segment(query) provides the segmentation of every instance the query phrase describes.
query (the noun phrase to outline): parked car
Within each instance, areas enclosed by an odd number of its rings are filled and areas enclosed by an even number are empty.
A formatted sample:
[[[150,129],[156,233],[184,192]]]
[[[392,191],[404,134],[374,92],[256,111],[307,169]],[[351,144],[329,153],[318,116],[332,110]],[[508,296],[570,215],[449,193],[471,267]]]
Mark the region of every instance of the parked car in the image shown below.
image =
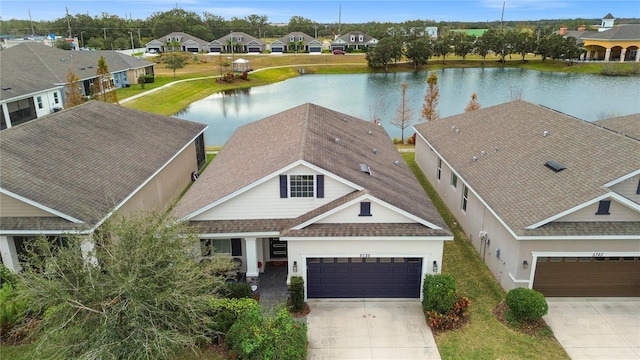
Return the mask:
[[[334,51],[333,49],[333,54],[336,55],[345,55],[345,51],[337,49],[335,49]]]

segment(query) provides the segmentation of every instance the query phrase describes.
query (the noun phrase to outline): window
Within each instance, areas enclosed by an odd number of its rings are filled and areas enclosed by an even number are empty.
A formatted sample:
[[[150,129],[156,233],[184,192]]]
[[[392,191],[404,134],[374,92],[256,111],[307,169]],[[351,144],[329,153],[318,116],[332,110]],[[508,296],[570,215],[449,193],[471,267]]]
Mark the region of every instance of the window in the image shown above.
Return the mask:
[[[290,42],[294,42],[295,39],[294,36],[290,36],[289,40]]]
[[[439,158],[437,164],[437,179],[439,180],[441,179],[442,167],[442,159]]]
[[[372,216],[371,211],[371,203],[369,202],[361,202],[360,205],[360,212],[359,216]]]
[[[608,215],[610,214],[609,209],[610,211],[610,205],[611,201],[609,200],[601,200],[598,207],[598,212],[597,210],[596,215]]]
[[[301,42],[305,39],[304,38],[303,36],[299,36],[298,41]]]
[[[359,35],[359,40],[361,43],[364,39],[363,35]]]
[[[290,197],[314,197],[314,175],[291,175],[289,180],[290,186]]]
[[[451,186],[455,188],[457,188],[457,182],[458,178],[456,174],[452,173],[451,180]]]
[[[43,108],[43,104],[41,96],[38,96],[37,99],[38,108],[41,109]]]
[[[201,239],[201,255],[206,257],[207,256],[211,256],[215,253],[227,254],[231,254],[231,239]]]
[[[59,104],[59,97],[57,92],[54,92],[54,100],[55,104]]]
[[[355,37],[353,34],[350,38],[350,41],[353,42],[355,41]]]
[[[467,210],[468,196],[468,187],[465,185],[463,185],[462,205],[462,210],[465,211]]]

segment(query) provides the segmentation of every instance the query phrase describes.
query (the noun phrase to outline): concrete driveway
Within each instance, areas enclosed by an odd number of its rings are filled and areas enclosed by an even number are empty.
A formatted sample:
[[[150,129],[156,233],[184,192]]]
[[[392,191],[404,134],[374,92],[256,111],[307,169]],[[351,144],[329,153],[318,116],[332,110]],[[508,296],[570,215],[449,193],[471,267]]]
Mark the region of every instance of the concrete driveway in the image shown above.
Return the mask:
[[[608,360],[625,359],[640,359],[640,298],[546,298],[550,309],[544,319],[553,331],[557,339],[572,359],[604,359]]]
[[[353,359],[441,359],[431,329],[427,326],[419,300],[339,300],[308,300],[311,311],[307,316],[308,332],[308,359],[338,359],[342,360]]]

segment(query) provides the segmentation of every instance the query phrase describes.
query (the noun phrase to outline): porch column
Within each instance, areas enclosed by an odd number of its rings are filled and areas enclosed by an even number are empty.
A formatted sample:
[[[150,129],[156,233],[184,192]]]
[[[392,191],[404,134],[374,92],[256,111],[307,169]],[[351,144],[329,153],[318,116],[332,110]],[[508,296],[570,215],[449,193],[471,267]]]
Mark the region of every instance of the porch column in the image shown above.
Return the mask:
[[[587,61],[591,59],[591,55],[592,51],[591,50],[587,50],[586,55],[586,59]]]
[[[609,61],[610,57],[611,49],[609,48],[607,48],[605,54],[604,61],[607,62]]]
[[[2,103],[1,106],[5,121],[7,128],[11,128],[12,126],[8,110],[8,104],[6,103]]]
[[[246,273],[246,277],[259,277],[258,260],[257,252],[258,253],[257,238],[245,238],[246,252],[246,263],[247,261],[246,268],[247,268]]]
[[[636,50],[635,62],[640,62],[640,48]]]
[[[4,236],[0,236],[0,252],[2,260],[4,266],[11,270],[15,272],[20,272],[21,268],[13,237]]]
[[[627,48],[623,48],[621,49],[620,58],[620,62],[624,62],[625,61],[626,49]]]

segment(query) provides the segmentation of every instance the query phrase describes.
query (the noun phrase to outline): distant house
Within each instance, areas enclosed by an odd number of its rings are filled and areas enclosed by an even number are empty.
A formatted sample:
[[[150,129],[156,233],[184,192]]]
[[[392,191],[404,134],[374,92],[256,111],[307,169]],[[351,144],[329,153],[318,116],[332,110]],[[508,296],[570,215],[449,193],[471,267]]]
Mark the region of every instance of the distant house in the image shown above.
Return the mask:
[[[92,86],[97,78],[97,65],[101,55],[105,58],[111,74],[111,86],[117,89],[136,82],[140,75],[154,74],[154,63],[142,59],[129,56],[116,51],[67,51],[37,43],[29,42],[0,51],[0,84],[1,130],[46,115],[63,108],[65,100],[65,89],[68,71],[72,70],[79,78],[80,87],[83,95],[88,96],[92,94]]]
[[[303,276],[307,298],[420,298],[424,275],[439,273],[442,268],[443,242],[454,239],[450,231],[383,128],[370,122],[312,104],[304,104],[239,128],[217,156],[174,208],[174,216],[190,223],[200,234],[203,258],[214,256],[212,252],[229,254],[242,262],[241,270],[251,283],[269,275],[269,264],[287,265],[289,279],[293,276]]]
[[[91,235],[115,211],[127,214],[138,211],[165,211],[192,181],[192,174],[206,163],[204,148],[204,133],[206,125],[130,109],[98,101],[88,102],[3,131],[0,147],[0,251],[4,265],[16,272],[20,269],[19,256],[34,237],[45,235],[53,242],[63,242],[67,234]]]
[[[357,31],[353,31],[339,37],[331,42],[331,50],[338,50],[347,51],[347,49],[356,50],[362,50],[366,48],[374,47],[378,44],[378,40],[362,32]]]
[[[595,124],[580,120],[541,106],[522,101],[515,101],[416,125],[416,161],[466,233],[481,259],[505,290],[521,287],[532,288],[548,296],[640,296],[640,165],[640,140],[623,134],[628,130],[639,133],[640,114]],[[602,127],[621,129],[618,133]]]
[[[199,52],[207,51],[207,46],[208,42],[194,36],[181,32],[172,32],[172,33],[151,41],[145,44],[146,52],[157,53],[168,51],[180,51],[196,53]]]
[[[243,32],[233,32],[226,35],[207,44],[208,51],[214,53],[261,53],[265,50],[266,44],[258,39]]]
[[[580,27],[576,30],[570,30],[565,27],[561,28],[557,33],[565,37],[573,37],[577,40],[577,44],[585,48],[585,54],[581,57],[584,60],[618,61],[622,62],[627,61],[640,62],[640,25],[636,24],[631,24],[615,25],[615,18],[609,13],[603,18],[600,26],[597,26],[597,30],[588,30],[585,25]]]
[[[298,52],[303,52],[317,54],[322,52],[322,42],[302,32],[292,32],[279,38],[270,44],[271,53],[279,53],[295,51]]]

